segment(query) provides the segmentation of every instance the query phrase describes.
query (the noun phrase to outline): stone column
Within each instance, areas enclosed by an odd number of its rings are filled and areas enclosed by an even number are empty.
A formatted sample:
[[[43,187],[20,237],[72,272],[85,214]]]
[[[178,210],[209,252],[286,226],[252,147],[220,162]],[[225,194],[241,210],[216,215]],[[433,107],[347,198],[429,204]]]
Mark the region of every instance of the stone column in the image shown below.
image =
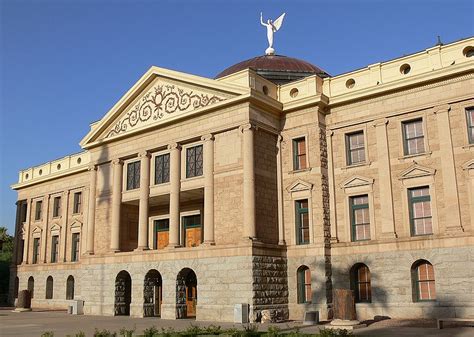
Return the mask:
[[[448,233],[464,232],[461,222],[457,182],[451,132],[449,116],[450,107],[448,104],[434,108],[437,117],[438,137],[440,148],[442,173],[442,177],[444,192],[444,197],[445,209],[449,211],[449,215],[446,220],[446,226],[445,231]]]
[[[382,119],[374,122],[373,126],[376,130],[377,149],[378,161],[378,179],[380,198],[383,202],[380,203],[380,211],[381,229],[380,238],[397,238],[395,227],[393,205],[393,199],[391,171],[389,147],[387,133],[387,129],[388,119]]]
[[[180,246],[179,234],[180,220],[180,190],[181,168],[181,147],[178,143],[174,143],[167,146],[170,151],[170,198],[169,213],[170,217],[169,224],[170,225],[169,232],[169,241],[168,248],[174,248]]]
[[[62,220],[61,218],[62,224],[60,238],[60,248],[59,259],[62,259],[63,263],[67,261],[67,236],[68,214],[69,208],[68,210],[69,201],[68,203],[70,192],[71,191],[66,191],[62,193],[62,207],[61,212]]]
[[[27,212],[25,228],[25,240],[24,244],[23,261],[24,265],[29,263],[29,247],[31,231],[31,216],[32,212],[31,211],[33,203],[33,199],[29,199],[28,201],[27,199]]]
[[[19,237],[20,229],[23,226],[20,222],[20,218],[21,208],[22,202],[18,201],[14,204],[16,205],[16,210],[15,227],[13,235],[14,235],[14,247],[13,251],[12,264],[16,266],[19,262],[19,243],[21,242],[21,238]]]
[[[211,245],[215,245],[214,230],[214,137],[211,133],[202,137],[201,140],[204,141],[204,165],[203,169],[204,173],[204,244]]]
[[[112,206],[111,229],[111,240],[110,249],[114,252],[120,251],[120,215],[121,211],[122,189],[123,160],[118,159],[112,160],[113,170],[113,175],[112,198]]]
[[[138,241],[138,246],[136,250],[145,250],[149,249],[148,244],[148,237],[149,203],[150,181],[150,154],[146,151],[139,153],[139,157],[141,158],[140,167],[140,189],[139,200]]]
[[[48,235],[49,227],[48,229],[49,219],[50,199],[50,195],[47,195],[47,196],[43,198],[43,205],[42,203],[43,211],[46,207],[46,209],[42,214],[42,219],[43,229],[41,237],[41,247],[40,260],[39,262],[45,263],[47,262],[46,257],[47,259],[47,245]]]
[[[240,127],[240,130],[243,134],[243,207],[244,215],[243,213],[244,227],[244,238],[254,240],[256,239],[256,223],[255,200],[255,180],[254,157],[254,127],[249,123]]]
[[[97,172],[97,165],[93,164],[88,167],[90,178],[89,176],[90,181],[89,192],[88,204],[87,227],[87,237],[86,244],[87,242],[86,254],[90,255],[94,254],[94,241],[95,221],[96,199],[96,194]]]
[[[336,195],[334,169],[332,140],[334,133],[332,130],[327,130],[326,133],[327,150],[328,170],[329,199],[330,211],[330,228],[331,242],[339,242],[337,230],[337,223],[336,200]]]
[[[277,191],[278,213],[278,217],[279,239],[279,245],[286,245],[285,237],[284,218],[283,192],[282,181],[282,153],[281,155],[282,147],[282,142],[283,138],[280,134],[277,137]]]

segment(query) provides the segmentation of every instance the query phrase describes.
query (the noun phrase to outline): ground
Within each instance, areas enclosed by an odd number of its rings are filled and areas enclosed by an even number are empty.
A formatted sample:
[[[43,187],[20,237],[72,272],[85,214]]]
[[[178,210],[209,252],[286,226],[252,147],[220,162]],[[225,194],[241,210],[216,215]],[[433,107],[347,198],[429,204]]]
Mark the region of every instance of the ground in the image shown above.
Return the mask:
[[[107,317],[103,316],[74,316],[62,311],[38,311],[22,313],[14,313],[11,308],[2,308],[0,312],[0,337],[17,336],[39,337],[44,331],[53,331],[55,337],[61,337],[81,331],[85,332],[86,336],[92,336],[95,328],[106,329],[118,332],[123,327],[130,329],[135,328],[137,333],[141,333],[144,329],[155,325],[158,329],[171,327],[176,330],[183,330],[192,324],[203,326],[207,326],[212,324],[220,326],[224,329],[234,327],[239,328],[239,324],[213,322],[196,322],[192,320],[163,320],[156,318]],[[437,330],[435,320],[395,320],[391,319],[371,324],[366,328],[355,331],[355,336],[380,337],[419,337],[423,336],[438,337],[474,337],[474,327],[455,327],[447,325],[445,329]],[[317,326],[301,327],[301,322],[294,322],[274,324],[282,330],[295,331],[296,327],[300,327],[300,331],[306,333],[316,333],[322,325]],[[269,324],[259,324],[261,330],[267,330]]]

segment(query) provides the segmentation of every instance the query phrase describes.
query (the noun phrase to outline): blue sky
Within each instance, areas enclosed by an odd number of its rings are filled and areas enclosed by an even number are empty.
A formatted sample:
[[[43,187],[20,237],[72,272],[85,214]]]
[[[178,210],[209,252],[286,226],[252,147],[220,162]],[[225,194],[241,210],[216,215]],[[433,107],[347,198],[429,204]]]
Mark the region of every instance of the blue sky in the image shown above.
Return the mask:
[[[284,10],[287,14],[282,28],[275,36],[275,48],[278,54],[304,59],[335,75],[382,61],[419,51],[434,45],[439,34],[445,43],[474,35],[474,2],[457,0],[401,1],[328,1],[255,1],[216,1],[86,0],[26,1],[0,0],[0,226],[6,225],[12,232],[14,225],[16,193],[8,186],[17,181],[19,170],[80,151],[78,143],[88,131],[89,123],[101,118],[150,66],[154,65],[208,77],[212,77],[228,66],[245,59],[262,54],[267,46],[265,28],[259,25],[259,14],[262,10],[265,18],[277,18]]]

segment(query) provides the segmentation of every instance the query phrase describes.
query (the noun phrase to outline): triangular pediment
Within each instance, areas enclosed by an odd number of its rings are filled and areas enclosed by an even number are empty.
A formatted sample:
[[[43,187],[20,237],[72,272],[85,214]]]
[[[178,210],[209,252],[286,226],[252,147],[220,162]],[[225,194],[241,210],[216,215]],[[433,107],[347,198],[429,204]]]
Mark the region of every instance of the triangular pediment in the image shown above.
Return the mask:
[[[71,223],[70,227],[73,228],[82,228],[83,223],[78,220],[75,220]]]
[[[436,170],[426,167],[420,165],[416,163],[415,163],[407,169],[402,172],[399,176],[399,179],[403,180],[404,179],[414,178],[426,176],[431,176],[435,174]]]
[[[59,224],[55,224],[51,227],[50,231],[52,232],[56,231],[60,231],[61,227]]]
[[[41,234],[42,230],[42,228],[38,226],[37,226],[33,229],[32,234]]]
[[[371,185],[375,182],[373,178],[367,178],[362,176],[356,175],[358,176],[353,176],[346,180],[341,184],[341,188],[348,188],[362,186]]]
[[[308,190],[312,190],[313,186],[314,185],[310,183],[300,179],[297,180],[287,187],[287,191],[291,193],[292,192],[296,192]]]
[[[474,168],[474,159],[471,160],[463,164],[462,167],[465,170],[473,170]]]
[[[212,107],[217,107],[234,98],[247,92],[248,89],[220,82],[214,80],[156,67],[152,67],[122,98],[100,121],[93,124],[89,133],[81,142],[81,146],[85,148],[101,142],[105,142],[161,125],[184,117],[188,117],[192,114],[201,112]]]

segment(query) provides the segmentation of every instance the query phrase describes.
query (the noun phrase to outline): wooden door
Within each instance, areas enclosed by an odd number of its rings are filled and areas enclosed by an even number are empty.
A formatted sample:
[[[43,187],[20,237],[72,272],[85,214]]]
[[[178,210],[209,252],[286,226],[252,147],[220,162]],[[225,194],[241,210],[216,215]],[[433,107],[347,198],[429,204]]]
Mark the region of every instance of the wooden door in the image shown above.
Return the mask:
[[[154,288],[154,303],[153,301],[154,309],[154,316],[157,317],[161,316],[161,312],[162,296],[162,287],[159,285],[155,285]]]
[[[197,301],[196,292],[196,286],[187,286],[186,289],[187,296],[186,297],[186,303],[187,317],[195,317],[196,315],[196,305]]]

